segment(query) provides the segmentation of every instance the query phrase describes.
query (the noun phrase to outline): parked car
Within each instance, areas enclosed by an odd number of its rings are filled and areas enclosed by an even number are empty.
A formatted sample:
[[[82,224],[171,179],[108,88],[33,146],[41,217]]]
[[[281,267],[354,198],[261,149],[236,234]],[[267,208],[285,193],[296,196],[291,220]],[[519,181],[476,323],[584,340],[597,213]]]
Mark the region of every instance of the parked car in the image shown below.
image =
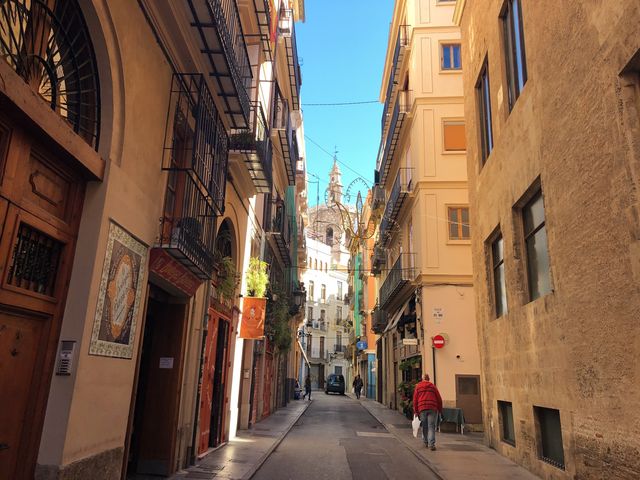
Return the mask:
[[[328,394],[330,392],[338,393],[344,396],[345,392],[345,380],[343,375],[339,374],[330,374],[327,379],[325,386],[325,394]]]

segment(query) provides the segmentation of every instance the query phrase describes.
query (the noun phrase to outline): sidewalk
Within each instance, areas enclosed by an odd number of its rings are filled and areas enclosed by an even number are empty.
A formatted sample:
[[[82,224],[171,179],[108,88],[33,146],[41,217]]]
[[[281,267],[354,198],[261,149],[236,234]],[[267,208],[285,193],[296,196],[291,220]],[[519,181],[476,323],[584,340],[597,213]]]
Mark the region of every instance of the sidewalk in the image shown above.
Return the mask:
[[[172,476],[169,480],[195,480],[226,479],[243,480],[250,479],[280,443],[312,402],[300,400],[292,400],[288,406],[277,410],[264,420],[256,424],[249,430],[240,430],[235,438],[220,448],[207,455],[195,465]]]
[[[482,434],[474,433],[467,433],[463,435],[456,433],[437,433],[436,439],[437,451],[430,451],[424,447],[422,440],[414,437],[412,432],[411,421],[399,412],[389,409],[376,401],[362,397],[360,401],[363,406],[399,440],[403,443],[419,458],[444,480],[486,479],[537,480],[538,477],[484,445],[482,441]],[[348,395],[355,399],[353,393]]]

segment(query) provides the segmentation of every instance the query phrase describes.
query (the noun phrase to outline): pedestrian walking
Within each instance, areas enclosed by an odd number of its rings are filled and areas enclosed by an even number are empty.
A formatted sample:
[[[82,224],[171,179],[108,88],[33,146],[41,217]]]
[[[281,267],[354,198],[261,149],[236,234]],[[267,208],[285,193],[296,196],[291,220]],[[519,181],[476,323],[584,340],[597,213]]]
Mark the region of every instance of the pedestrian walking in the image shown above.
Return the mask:
[[[356,397],[358,399],[360,399],[361,391],[363,387],[363,381],[359,374],[355,377],[355,378],[352,385],[355,391]]]
[[[415,387],[413,398],[413,407],[415,416],[419,416],[423,431],[423,440],[426,446],[431,450],[436,450],[435,441],[435,437],[436,421],[438,416],[442,411],[442,398],[436,386],[430,382],[429,374],[424,373],[422,381],[418,383]]]
[[[311,400],[311,380],[310,375],[307,375],[304,382],[305,392],[303,396],[303,401],[308,394],[309,400]]]

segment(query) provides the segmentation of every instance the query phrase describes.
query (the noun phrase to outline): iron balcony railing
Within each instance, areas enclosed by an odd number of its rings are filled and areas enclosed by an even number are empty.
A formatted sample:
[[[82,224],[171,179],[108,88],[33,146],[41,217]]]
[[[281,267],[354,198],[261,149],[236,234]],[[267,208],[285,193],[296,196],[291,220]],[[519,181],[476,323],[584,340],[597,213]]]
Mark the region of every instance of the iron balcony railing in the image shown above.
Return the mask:
[[[372,201],[372,205],[371,207],[372,211],[376,211],[385,205],[385,193],[383,185],[376,184],[373,188]]]
[[[411,90],[404,90],[399,92],[389,127],[388,132],[381,137],[381,143],[379,149],[378,162],[377,169],[380,173],[380,184],[385,185],[386,181],[393,159],[398,141],[402,132],[402,128],[405,118],[411,107]]]
[[[162,219],[160,242],[160,246],[164,249],[197,277],[204,280],[211,278],[214,266],[214,249],[216,216],[210,200],[205,194],[192,172],[188,171],[170,171],[165,200],[165,213]]]
[[[341,353],[345,354],[347,352],[348,348],[346,345],[339,344],[335,344],[334,347],[334,353]]]
[[[194,180],[211,202],[216,214],[224,213],[229,141],[226,131],[204,78],[203,74],[191,74],[177,73],[173,75],[169,109],[166,124],[162,170],[189,172]]]
[[[272,180],[272,154],[267,122],[261,104],[257,102],[252,105],[251,120],[248,128],[232,130],[230,138],[230,149],[232,153],[243,155],[245,159],[245,163],[252,179],[257,192],[262,193],[267,193],[271,192]]]
[[[271,38],[271,9],[269,0],[254,0],[254,4],[257,22],[259,30],[260,42],[262,50],[265,56],[266,61],[273,61]]]
[[[393,231],[390,227],[397,224],[397,219],[407,197],[411,192],[413,188],[412,179],[413,168],[399,168],[388,199],[379,231],[380,233],[380,245],[386,248],[393,235]]]
[[[373,250],[373,254],[371,260],[371,273],[374,275],[378,275],[381,273],[382,269],[386,262],[386,252],[384,248],[377,243],[376,244]]]
[[[372,323],[371,327],[373,332],[377,334],[382,334],[387,325],[388,320],[388,316],[385,310],[381,309],[377,303],[372,312]]]
[[[398,31],[395,47],[392,67],[390,70],[386,93],[385,100],[381,122],[381,129],[382,135],[384,135],[389,119],[390,108],[392,104],[392,99],[398,88],[398,77],[409,41],[409,25],[400,25]]]
[[[291,106],[292,110],[300,110],[299,94],[302,81],[300,67],[298,57],[295,28],[294,14],[292,9],[282,9],[279,22],[279,30],[284,39],[287,58],[288,72],[289,82],[291,91],[292,101]]]
[[[199,50],[206,56],[208,65],[211,71],[210,75],[214,78],[217,92],[225,104],[225,111],[229,114],[232,127],[237,128],[243,128],[247,126],[250,120],[251,107],[250,102],[250,93],[252,86],[252,72],[236,0],[187,0],[192,15],[191,24],[198,32],[197,39]]]
[[[388,274],[381,287],[379,296],[380,300],[380,308],[385,309],[392,301],[397,294],[402,290],[404,286],[415,279],[415,253],[401,253]]]
[[[271,220],[267,227],[267,234],[273,241],[278,252],[286,267],[290,267],[292,263],[290,248],[291,240],[291,220],[286,209],[285,202],[278,200],[273,203],[271,210]]]
[[[291,117],[289,107],[276,82],[274,90],[274,111],[272,127],[277,136],[282,152],[289,185],[295,185],[296,165],[298,158],[297,142],[295,138],[295,132],[292,126]]]

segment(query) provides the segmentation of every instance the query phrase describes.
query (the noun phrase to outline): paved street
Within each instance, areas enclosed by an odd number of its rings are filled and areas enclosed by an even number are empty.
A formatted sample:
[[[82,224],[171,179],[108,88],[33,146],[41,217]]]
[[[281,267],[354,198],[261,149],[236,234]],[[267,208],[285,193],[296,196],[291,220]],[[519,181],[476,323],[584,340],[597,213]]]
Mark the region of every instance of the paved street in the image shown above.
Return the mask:
[[[370,480],[385,479],[434,479],[439,478],[406,447],[391,434],[357,401],[347,396],[327,395],[321,392],[314,392],[313,402],[282,442],[253,477],[258,480],[285,479],[366,479]]]

